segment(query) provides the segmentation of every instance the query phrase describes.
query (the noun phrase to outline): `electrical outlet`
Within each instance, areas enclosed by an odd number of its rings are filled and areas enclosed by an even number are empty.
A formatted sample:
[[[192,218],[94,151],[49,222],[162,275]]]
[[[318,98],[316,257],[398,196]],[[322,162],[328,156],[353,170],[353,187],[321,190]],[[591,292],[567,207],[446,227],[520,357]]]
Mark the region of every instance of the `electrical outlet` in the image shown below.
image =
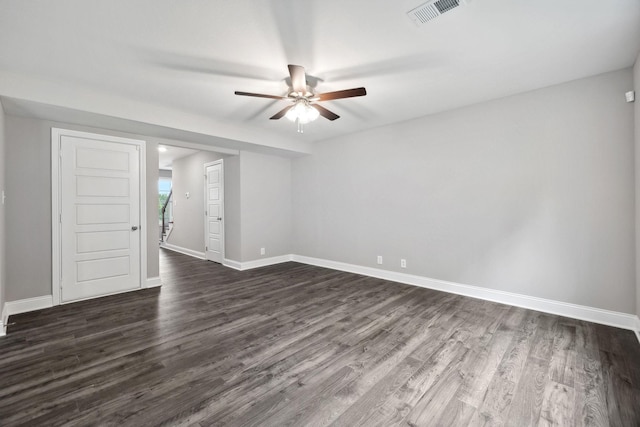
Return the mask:
[[[265,248],[261,248],[260,251],[260,255],[265,255],[266,253],[266,252]]]
[[[401,258],[400,263],[401,268],[406,268],[407,266],[406,259],[402,259]]]
[[[377,264],[381,265],[382,263],[383,265],[383,257],[381,256],[377,256]]]

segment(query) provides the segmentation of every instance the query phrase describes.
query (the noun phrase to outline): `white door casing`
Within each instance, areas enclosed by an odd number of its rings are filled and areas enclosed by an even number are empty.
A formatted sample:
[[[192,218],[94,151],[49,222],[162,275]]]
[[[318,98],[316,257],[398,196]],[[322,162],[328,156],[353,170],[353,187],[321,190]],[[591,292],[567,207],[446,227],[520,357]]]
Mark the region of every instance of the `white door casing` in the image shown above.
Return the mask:
[[[204,187],[205,213],[204,231],[205,229],[205,258],[215,262],[222,263],[224,258],[224,195],[223,172],[223,159],[214,162],[206,163],[204,167],[205,182]]]
[[[138,289],[142,287],[143,280],[146,276],[146,228],[144,152],[144,142],[136,140],[57,129],[53,129],[52,165],[53,237],[53,304],[69,302]]]

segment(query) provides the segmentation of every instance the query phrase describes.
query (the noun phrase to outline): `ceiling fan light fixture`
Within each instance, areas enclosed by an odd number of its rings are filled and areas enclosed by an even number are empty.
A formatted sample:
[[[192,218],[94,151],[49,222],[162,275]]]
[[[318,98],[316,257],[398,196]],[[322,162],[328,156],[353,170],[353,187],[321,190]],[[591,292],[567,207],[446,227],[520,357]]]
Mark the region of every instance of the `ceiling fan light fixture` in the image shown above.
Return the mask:
[[[317,119],[319,117],[319,113],[317,109],[313,108],[305,99],[301,99],[296,101],[295,105],[287,111],[286,116],[289,120],[303,124],[306,124]]]
[[[235,91],[235,95],[281,100],[290,100],[293,104],[282,109],[269,118],[272,120],[278,120],[284,117],[297,124],[298,132],[303,133],[303,125],[315,120],[321,115],[328,120],[333,121],[341,117],[319,104],[319,102],[336,100],[346,98],[365,96],[367,93],[364,87],[341,90],[317,94],[313,88],[307,85],[306,74],[303,66],[288,64],[290,79],[290,92],[285,96],[280,96],[257,93]],[[465,0],[436,0],[439,1],[467,1]]]
[[[312,106],[309,105],[308,107],[308,111],[307,112],[310,118],[310,121],[312,121],[316,120],[319,116],[320,114],[318,110]]]

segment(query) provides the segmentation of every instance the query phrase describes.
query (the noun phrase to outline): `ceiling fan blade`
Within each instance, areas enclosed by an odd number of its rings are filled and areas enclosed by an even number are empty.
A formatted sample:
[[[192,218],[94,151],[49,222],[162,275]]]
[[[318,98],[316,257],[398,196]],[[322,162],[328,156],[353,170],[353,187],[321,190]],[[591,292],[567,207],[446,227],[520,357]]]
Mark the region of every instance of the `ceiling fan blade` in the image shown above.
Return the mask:
[[[235,91],[235,95],[247,96],[265,98],[282,100],[280,99],[288,99],[287,97],[272,95],[254,93]]]
[[[315,104],[314,103],[311,107],[316,109],[320,114],[321,115],[331,121],[338,119],[340,116],[325,108],[319,105]]]
[[[316,95],[315,99],[316,97],[320,101],[334,100],[338,99],[354,97],[365,96],[367,93],[365,87],[356,88],[352,89],[329,92],[321,94]]]
[[[295,104],[288,106],[277,113],[271,117],[270,116],[270,120],[277,120],[285,116],[286,114]]]
[[[288,67],[291,79],[292,87],[293,91],[297,92],[304,95],[307,91],[307,87],[305,71],[304,67],[297,65],[293,65],[289,64]]]

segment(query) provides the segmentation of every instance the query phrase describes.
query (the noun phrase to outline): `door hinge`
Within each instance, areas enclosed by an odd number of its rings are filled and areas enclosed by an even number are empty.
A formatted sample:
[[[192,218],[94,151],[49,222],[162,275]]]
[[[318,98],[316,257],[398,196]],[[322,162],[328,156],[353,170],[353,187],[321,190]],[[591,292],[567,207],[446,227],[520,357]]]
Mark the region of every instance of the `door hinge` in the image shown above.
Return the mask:
[[[59,217],[59,223],[62,223],[62,216],[60,212]]]
[[[208,251],[208,247],[206,245],[205,247],[205,251]]]

